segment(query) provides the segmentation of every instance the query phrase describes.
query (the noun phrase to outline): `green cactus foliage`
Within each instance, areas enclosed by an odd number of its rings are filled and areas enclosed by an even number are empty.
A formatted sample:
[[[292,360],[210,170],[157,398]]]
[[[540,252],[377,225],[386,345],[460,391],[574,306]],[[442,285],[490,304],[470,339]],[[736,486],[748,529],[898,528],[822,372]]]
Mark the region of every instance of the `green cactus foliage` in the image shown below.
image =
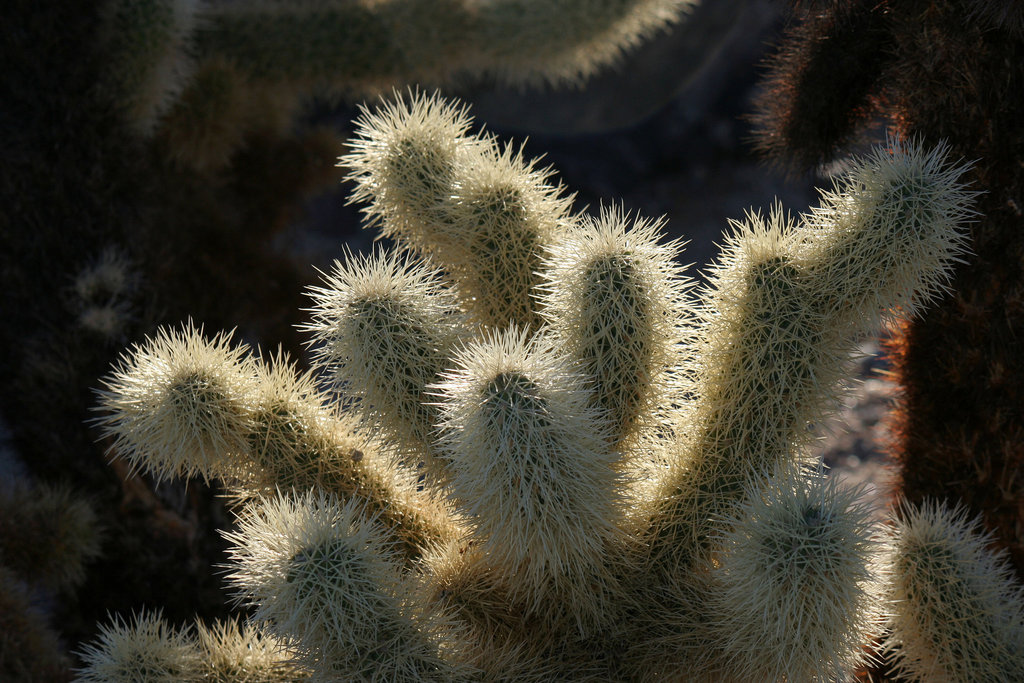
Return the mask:
[[[856,490],[845,490],[811,467],[809,423],[822,421],[835,406],[855,338],[941,297],[953,263],[962,255],[972,193],[958,181],[965,167],[949,162],[944,149],[897,141],[858,160],[808,215],[789,216],[779,207],[737,222],[698,299],[675,263],[681,245],[661,242],[660,223],[609,208],[597,219],[573,215],[556,187],[491,138],[472,134],[464,107],[412,93],[365,113],[347,162],[372,224],[397,237],[398,252],[345,257],[311,294],[314,355],[332,398],[278,360],[268,369],[220,336],[209,343],[191,326],[136,347],[106,384],[102,425],[135,465],[163,476],[192,472],[219,478],[247,502],[233,531],[229,583],[255,623],[294,649],[294,660],[315,680],[576,681],[842,681],[865,659],[865,645],[883,634],[898,583],[910,577],[898,565],[912,555],[880,529]],[[495,187],[518,187],[544,207],[544,230],[527,229],[529,254],[506,248],[489,251],[501,263],[457,265],[480,228],[508,214],[508,202],[478,202],[479,222],[460,214],[461,191],[492,171]],[[157,398],[179,382],[154,348],[172,342],[225,365],[207,377],[252,377],[231,396],[222,381],[215,397],[193,390],[173,413],[164,413],[164,400],[124,402],[138,387],[133,375],[173,378],[150,383]],[[181,420],[195,448],[168,456],[148,449],[174,445],[134,412],[136,404]],[[537,265],[535,285],[515,277],[479,279],[496,293],[466,293],[470,272],[514,272],[522,258]],[[238,402],[238,453],[212,417]],[[501,298],[513,309],[538,312],[529,322],[479,312]],[[959,627],[935,617],[927,622],[954,638]],[[1013,657],[988,665],[1014,672]],[[935,523],[956,536],[955,519]]]

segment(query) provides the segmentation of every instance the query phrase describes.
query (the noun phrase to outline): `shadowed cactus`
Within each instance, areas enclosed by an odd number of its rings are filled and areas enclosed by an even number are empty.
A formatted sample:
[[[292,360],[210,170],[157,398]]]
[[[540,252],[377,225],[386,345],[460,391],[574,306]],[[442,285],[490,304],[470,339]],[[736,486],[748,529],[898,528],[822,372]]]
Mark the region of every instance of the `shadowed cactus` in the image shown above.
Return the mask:
[[[141,133],[152,133],[159,120],[185,88],[195,69],[194,48],[190,45],[202,11],[198,0],[112,0],[103,7],[100,43],[107,54],[109,67],[102,88],[107,96],[122,104],[126,117]]]
[[[374,459],[373,470],[331,468],[332,477],[279,478],[280,492],[246,485],[246,471],[224,468],[200,451],[192,464],[153,454],[151,468],[218,476],[249,499],[234,532],[230,580],[238,599],[296,652],[314,680],[841,681],[865,658],[865,645],[882,634],[899,571],[881,571],[879,558],[903,552],[881,534],[858,496],[810,469],[811,423],[820,423],[836,404],[855,337],[921,308],[940,294],[962,249],[972,193],[957,181],[964,167],[949,163],[944,152],[897,141],[858,160],[810,214],[792,217],[777,207],[737,222],[698,302],[676,263],[679,243],[660,243],[659,224],[612,208],[595,219],[573,215],[557,189],[489,137],[473,134],[464,108],[415,94],[365,115],[348,163],[372,222],[396,237],[402,253],[346,257],[312,294],[314,355],[343,412],[347,431],[318,430],[332,403],[306,378],[290,379],[280,362],[261,372],[266,389],[241,393],[253,430],[246,453],[260,474],[305,470],[294,463],[350,445],[351,462]],[[509,263],[462,265],[462,248],[509,209],[504,202],[480,202],[478,222],[460,213],[461,193],[488,164],[505,164],[503,185],[526,188],[545,205],[543,231],[518,222],[530,250],[493,249],[490,257]],[[118,416],[117,381],[107,381],[105,427],[132,459],[152,432]],[[469,272],[518,272],[521,263],[535,263],[536,281],[483,276],[465,293]],[[193,410],[181,410],[201,444],[217,443],[206,431],[219,426]],[[528,321],[479,312],[494,300],[537,313]],[[221,352],[237,373],[263,362]],[[156,360],[143,344],[126,366],[141,367]]]
[[[932,681],[997,681],[1020,680],[1024,675],[1024,588],[1016,583],[1005,553],[990,550],[993,538],[977,520],[970,520],[964,508],[949,508],[929,500],[920,507],[904,506],[890,535],[893,551],[886,570],[891,574],[888,599],[894,607],[888,621],[892,632],[883,646],[895,655],[896,670],[913,680]]]
[[[71,593],[81,585],[86,573],[86,565],[99,555],[101,534],[93,506],[66,488],[46,485],[30,485],[17,481],[0,485],[0,679],[15,681],[67,681],[67,668],[70,663],[64,652],[58,629],[51,627],[52,595]]]
[[[168,623],[159,612],[144,612],[128,622],[116,618],[101,629],[97,643],[83,648],[81,655],[86,666],[80,670],[77,680],[83,683],[105,683],[111,681],[144,681],[148,683],[198,683],[203,680],[218,683],[279,683],[309,680],[310,672],[295,661],[295,652],[289,643],[278,640],[259,627],[247,624],[241,626],[235,621],[217,622],[210,627],[198,623],[194,633],[191,628],[179,629]]]

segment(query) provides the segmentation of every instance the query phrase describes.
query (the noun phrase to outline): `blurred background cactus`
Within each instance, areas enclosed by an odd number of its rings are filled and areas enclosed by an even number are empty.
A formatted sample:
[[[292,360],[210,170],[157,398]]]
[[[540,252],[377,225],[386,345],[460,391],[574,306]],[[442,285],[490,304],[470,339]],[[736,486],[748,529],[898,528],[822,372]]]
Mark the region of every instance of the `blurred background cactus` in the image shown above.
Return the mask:
[[[282,355],[264,360],[221,334],[210,337],[192,325],[164,331],[131,349],[104,382],[98,423],[121,459],[159,479],[191,474],[222,481],[238,501],[227,575],[237,603],[252,609],[248,631],[288,644],[281,657],[293,667],[265,680],[563,680],[842,680],[866,659],[866,644],[879,637],[908,676],[1011,681],[1024,664],[1022,590],[963,513],[908,506],[887,536],[860,495],[815,470],[807,424],[820,422],[836,407],[856,337],[920,311],[945,292],[953,265],[964,255],[973,194],[962,182],[968,167],[949,158],[947,149],[894,140],[856,160],[809,213],[792,216],[779,207],[738,220],[697,298],[676,262],[680,244],[662,239],[661,224],[610,206],[591,219],[572,212],[561,185],[492,136],[473,132],[465,107],[412,92],[363,113],[344,163],[370,221],[393,236],[400,253],[381,250],[337,262],[312,296],[312,346],[320,380],[297,372]],[[86,646],[81,680],[131,681],[152,651],[160,667],[187,681],[203,658],[192,635],[148,613],[106,627],[98,643]],[[948,659],[951,639],[966,657]]]
[[[74,602],[76,591],[84,580],[87,566],[100,552],[101,540],[96,514],[88,502],[65,486],[33,485],[22,482],[6,481],[0,487],[0,678],[13,681],[32,681],[69,680],[68,669],[70,662],[58,632],[51,623],[50,605],[59,597],[66,602]],[[0,450],[8,450],[7,433],[0,435]]]

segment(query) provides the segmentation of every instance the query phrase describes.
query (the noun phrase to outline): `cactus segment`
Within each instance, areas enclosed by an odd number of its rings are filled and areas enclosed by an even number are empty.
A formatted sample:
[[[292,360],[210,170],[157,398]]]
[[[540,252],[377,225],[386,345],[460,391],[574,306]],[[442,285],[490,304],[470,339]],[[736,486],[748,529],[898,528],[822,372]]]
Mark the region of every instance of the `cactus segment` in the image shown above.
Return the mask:
[[[953,163],[944,144],[925,151],[919,141],[894,140],[863,158],[852,160],[850,169],[836,181],[833,191],[822,191],[822,204],[803,217],[808,225],[799,253],[807,262],[818,304],[833,326],[849,328],[844,334],[872,333],[895,316],[912,316],[947,290],[954,265],[961,262],[966,249],[968,220],[974,215],[970,206],[976,193],[966,188],[962,179],[970,165]]]
[[[714,634],[716,665],[726,671],[726,680],[801,681],[840,680],[864,660],[863,646],[878,634],[882,608],[874,558],[881,549],[870,507],[863,502],[861,489],[840,487],[835,478],[801,472],[783,473],[757,494],[749,495],[725,525],[719,562],[711,571],[713,581],[707,610]]]
[[[246,467],[235,474],[232,489],[245,498],[272,495],[275,489],[301,491],[312,489],[338,495],[344,500],[360,500],[393,536],[397,551],[410,561],[416,560],[425,549],[455,537],[460,532],[447,506],[425,491],[421,491],[409,473],[397,467],[356,434],[356,426],[326,407],[310,373],[297,374],[294,367],[279,355],[268,364],[257,364],[257,386],[251,401],[251,426],[248,437],[250,459]]]
[[[455,294],[441,282],[439,270],[398,255],[377,255],[350,258],[346,264],[336,263],[333,273],[325,278],[326,288],[312,288],[314,322],[306,328],[314,333],[316,363],[330,374],[338,390],[359,399],[358,408],[365,419],[389,438],[398,456],[414,467],[421,462],[432,476],[444,479],[444,464],[438,461],[433,437],[438,414],[425,391],[445,367],[464,329]]]
[[[887,569],[887,597],[892,610],[888,623],[890,631],[883,647],[898,672],[914,681],[1006,681],[1024,679],[1024,588],[1017,582],[1004,554],[987,549],[993,540],[977,520],[969,519],[967,511],[929,501],[918,507],[905,505],[900,509],[890,536],[891,546]]]
[[[411,94],[408,99],[400,95],[374,113],[363,110],[352,152],[340,161],[351,169],[348,178],[357,184],[350,201],[367,202],[368,225],[379,225],[383,235],[414,251],[431,256],[457,282],[466,307],[480,323],[497,329],[511,324],[539,327],[535,297],[542,247],[568,222],[572,197],[563,196],[562,188],[548,183],[552,172],[523,159],[522,152],[510,145],[500,148],[490,137],[469,134],[471,120],[464,109],[448,103],[434,95]]]
[[[308,88],[334,89],[348,95],[374,90],[397,76],[401,63],[401,56],[395,49],[388,27],[367,3],[344,0],[331,0],[322,2],[284,3],[264,0],[260,2],[234,3],[217,8],[195,37],[198,52],[205,57],[216,56],[239,64],[255,79],[272,82],[288,82]]]
[[[795,447],[809,443],[806,422],[819,419],[828,408],[828,391],[839,377],[843,346],[837,349],[824,328],[820,316],[809,304],[811,299],[802,267],[791,255],[796,239],[796,223],[776,206],[767,218],[752,212],[744,223],[734,223],[720,262],[710,274],[695,351],[700,362],[696,384],[698,395],[690,417],[692,426],[677,445],[682,451],[661,489],[662,509],[656,513],[652,530],[652,562],[689,563],[709,550],[718,520],[776,468],[800,456]]]
[[[462,156],[480,142],[468,133],[473,122],[466,109],[435,96],[414,92],[407,95],[397,94],[393,101],[385,101],[374,112],[364,107],[355,125],[356,137],[349,142],[350,152],[339,160],[339,164],[349,169],[346,179],[356,185],[349,201],[362,204],[367,227],[380,227],[382,235],[414,249],[429,250],[437,236],[437,226],[443,223],[443,205],[452,194],[456,178],[456,169]]]
[[[198,0],[107,0],[103,8],[100,48],[107,56],[108,72],[101,86],[113,100],[121,106],[132,127],[142,134],[151,134],[161,115],[166,112],[184,89],[195,68],[192,42],[194,29],[203,22]]]
[[[541,0],[502,0],[478,3],[478,33],[474,35],[477,58],[484,71],[493,73],[506,82],[530,85],[554,85],[577,84],[620,59],[625,52],[675,22],[696,3],[692,0],[575,0],[555,4]]]
[[[627,452],[637,441],[643,431],[658,426],[657,411],[680,401],[679,395],[685,385],[684,369],[690,341],[686,323],[691,321],[684,304],[689,286],[676,259],[682,246],[677,243],[658,244],[663,220],[632,219],[624,210],[605,207],[598,218],[585,218],[549,247],[545,262],[541,311],[568,354],[575,359],[592,382],[596,405],[604,412],[611,425],[613,444],[619,452]]]
[[[231,347],[229,334],[219,334],[209,341],[190,321],[180,330],[160,329],[154,337],[134,347],[104,381],[104,388],[98,392],[100,403],[98,409],[106,413],[95,420],[104,438],[113,438],[112,450],[128,461],[134,469],[146,469],[158,479],[200,475],[208,481],[234,469],[229,460],[244,453],[247,428],[246,398],[252,388],[253,374],[245,346]]]
[[[375,521],[366,517],[362,504],[355,502],[341,504],[329,496],[308,494],[292,497],[280,495],[250,507],[242,514],[237,531],[225,535],[234,546],[231,552],[232,571],[227,578],[237,591],[236,601],[255,607],[255,620],[268,622],[277,636],[294,641],[301,662],[314,671],[313,680],[331,680],[331,676],[343,675],[368,680],[450,680],[455,670],[439,656],[438,644],[431,639],[429,625],[421,630],[419,621],[429,619],[412,604],[412,586],[402,576],[400,568]]]
[[[622,516],[620,487],[622,478],[615,469],[617,454],[610,450],[599,414],[591,407],[583,380],[546,337],[530,337],[526,331],[510,328],[463,347],[455,357],[455,370],[443,373],[444,381],[432,387],[440,399],[442,439],[446,459],[450,460],[453,497],[467,513],[489,562],[513,582],[513,588],[526,591],[525,602],[536,604],[543,597],[542,586],[579,581],[581,577],[603,574],[605,546],[618,536],[618,523]]]
[[[201,173],[220,170],[229,164],[234,153],[243,146],[245,137],[250,131],[251,86],[237,67],[223,59],[209,59],[198,65],[190,82],[160,122],[157,134],[167,150],[168,156],[180,167],[193,169]]]
[[[158,612],[142,612],[127,622],[116,616],[110,623],[101,627],[97,643],[84,646],[80,654],[85,666],[77,670],[79,683],[129,683],[142,680],[158,683],[176,683],[197,680],[195,676],[199,655],[196,645],[191,639],[189,629],[179,630],[167,623]]]
[[[0,488],[0,565],[39,585],[55,590],[68,589],[81,584],[85,577],[85,564],[100,555],[101,535],[96,514],[89,502],[72,493],[70,489],[60,486],[38,485],[32,486],[14,485]]]
[[[218,621],[208,627],[201,623],[196,623],[196,639],[199,651],[198,680],[220,683],[293,683],[309,679],[310,672],[294,661],[295,653],[289,648],[288,643],[275,637],[267,630],[266,625],[249,622],[241,623],[235,619],[225,621]]]
[[[536,162],[524,160],[522,150],[510,145],[502,147],[481,145],[476,154],[468,155],[458,170],[455,189],[450,201],[444,206],[444,219],[438,241],[437,259],[450,271],[470,309],[483,325],[499,330],[512,324],[524,328],[539,329],[537,289],[541,282],[540,272],[542,252],[570,222],[571,196],[565,196],[562,186],[549,184],[552,169],[538,169]]]

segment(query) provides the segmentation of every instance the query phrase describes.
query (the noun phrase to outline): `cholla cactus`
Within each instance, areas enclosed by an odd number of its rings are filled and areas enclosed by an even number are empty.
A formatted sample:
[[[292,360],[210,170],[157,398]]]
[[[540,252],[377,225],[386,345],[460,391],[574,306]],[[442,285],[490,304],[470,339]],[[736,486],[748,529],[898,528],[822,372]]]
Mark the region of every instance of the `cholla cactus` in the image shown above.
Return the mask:
[[[586,0],[574,0],[552,3],[541,0],[495,0],[488,2],[460,0],[404,0],[385,2],[323,0],[288,4],[271,1],[215,4],[204,12],[207,25],[196,33],[197,52],[202,55],[217,55],[232,60],[259,80],[300,82],[344,93],[372,91],[404,82],[429,82],[459,74],[493,73],[510,83],[576,83],[619,58],[622,53],[653,33],[678,20],[695,0],[624,0],[596,3]]]
[[[52,595],[77,588],[85,577],[85,565],[100,553],[100,535],[95,513],[89,503],[62,487],[6,482],[0,489],[0,679],[16,681],[64,680],[68,663],[57,629],[50,628],[47,600],[40,600],[40,595]]]
[[[889,623],[891,631],[885,645],[894,655],[897,669],[913,680],[938,681],[1003,681],[1024,679],[1024,589],[1015,584],[1005,551],[992,552],[993,535],[984,532],[978,520],[970,520],[965,508],[952,509],[930,501],[919,507],[905,506],[891,534],[892,549],[887,570],[891,575],[889,598],[893,608]]]
[[[105,683],[111,681],[135,681],[177,683],[212,681],[216,683],[275,683],[303,681],[309,678],[309,673],[293,660],[294,653],[287,642],[280,641],[259,627],[231,622],[218,622],[209,627],[198,623],[194,634],[191,628],[178,629],[167,623],[159,612],[146,612],[127,622],[117,618],[100,630],[99,643],[85,647],[81,654],[86,666],[77,680],[87,683]]]
[[[347,163],[372,222],[397,239],[404,253],[346,257],[312,294],[314,358],[340,399],[333,403],[279,358],[271,368],[190,327],[138,347],[106,384],[102,424],[135,465],[163,476],[194,472],[223,479],[247,501],[232,541],[232,587],[315,680],[583,680],[842,681],[864,658],[864,645],[882,634],[903,569],[880,569],[882,556],[902,557],[907,545],[885,540],[859,496],[809,469],[809,422],[820,422],[832,410],[854,338],[939,296],[963,245],[970,196],[942,151],[897,141],[859,161],[810,214],[791,218],[779,208],[737,222],[699,304],[690,301],[689,284],[674,261],[680,245],[660,243],[660,223],[608,208],[596,219],[572,215],[562,189],[493,138],[472,134],[466,110],[433,97],[412,94],[365,115]],[[189,353],[156,352],[170,341],[216,363],[201,391],[168,391],[198,373],[173,370]],[[1016,672],[1022,651],[1010,652],[999,666]],[[170,410],[171,394],[194,402]],[[949,626],[941,617],[929,617],[928,628]]]
[[[696,0],[632,0],[596,3],[586,0],[552,3],[541,0],[428,0],[369,1],[327,0],[293,3],[264,0],[257,2],[199,2],[195,0],[105,0],[99,50],[109,61],[101,91],[120,108],[135,130],[148,135],[158,131],[172,159],[201,171],[224,166],[249,133],[273,123],[288,126],[290,116],[266,117],[255,112],[271,109],[294,110],[300,98],[316,92],[348,97],[377,93],[407,83],[436,83],[491,73],[507,84],[578,84],[651,35],[680,19]]]
[[[109,67],[102,88],[109,98],[122,104],[128,119],[141,132],[152,133],[159,118],[181,93],[195,68],[194,50],[189,46],[201,12],[198,0],[110,0],[103,8],[102,35],[98,38],[109,58]]]

